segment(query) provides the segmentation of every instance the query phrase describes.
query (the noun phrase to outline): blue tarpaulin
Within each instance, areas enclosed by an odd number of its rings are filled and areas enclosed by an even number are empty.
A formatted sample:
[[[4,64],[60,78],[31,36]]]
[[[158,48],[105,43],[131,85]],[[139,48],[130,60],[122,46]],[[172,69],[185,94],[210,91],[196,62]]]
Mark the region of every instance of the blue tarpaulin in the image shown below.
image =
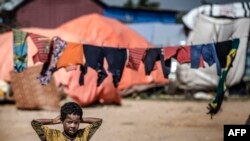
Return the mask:
[[[142,23],[128,24],[128,26],[140,34],[151,43],[156,46],[159,47],[161,47],[171,45],[179,45],[186,41],[186,36],[185,36],[183,28],[184,28],[182,24],[168,24],[158,23],[153,22],[155,23]]]

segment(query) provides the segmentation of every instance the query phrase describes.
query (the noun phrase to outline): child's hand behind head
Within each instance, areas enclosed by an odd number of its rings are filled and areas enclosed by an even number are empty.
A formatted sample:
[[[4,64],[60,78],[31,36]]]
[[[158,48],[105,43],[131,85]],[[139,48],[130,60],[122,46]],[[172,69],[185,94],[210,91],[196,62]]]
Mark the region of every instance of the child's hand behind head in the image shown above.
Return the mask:
[[[59,114],[57,117],[53,119],[53,123],[56,124],[61,123],[61,116]]]

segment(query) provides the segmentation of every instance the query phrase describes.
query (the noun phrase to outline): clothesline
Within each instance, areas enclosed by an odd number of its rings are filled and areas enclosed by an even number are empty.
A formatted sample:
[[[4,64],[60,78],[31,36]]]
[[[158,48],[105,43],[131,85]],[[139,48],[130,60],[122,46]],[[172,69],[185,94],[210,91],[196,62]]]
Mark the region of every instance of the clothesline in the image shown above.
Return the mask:
[[[219,61],[216,56],[222,50],[215,49],[215,43],[194,45],[190,46],[184,46],[178,47],[180,46],[161,48],[113,48],[109,50],[110,47],[106,46],[101,46],[91,45],[76,43],[68,42],[58,37],[53,37],[53,42],[55,42],[57,38],[58,42],[53,45],[55,49],[50,48],[51,40],[45,39],[44,36],[36,34],[24,32],[20,30],[14,30],[14,42],[18,44],[14,44],[14,54],[15,69],[19,72],[28,67],[24,60],[27,58],[27,48],[26,42],[27,36],[30,36],[33,41],[38,49],[38,51],[33,57],[34,64],[39,61],[45,63],[50,58],[49,54],[50,50],[57,50],[58,52],[57,58],[60,58],[60,54],[63,52],[64,48],[67,48],[68,44],[73,44],[78,46],[80,52],[81,52],[80,56],[83,56],[84,51],[85,57],[88,56],[88,52],[92,50],[91,48],[95,48],[95,51],[101,52],[107,50],[111,52],[116,49],[120,50],[129,50],[123,53],[128,57],[122,61],[129,59],[128,60],[127,66],[133,69],[138,70],[140,62],[144,59],[149,65],[151,61],[157,61],[159,56],[162,63],[163,69],[164,76],[166,78],[168,77],[169,71],[165,70],[164,69],[169,69],[171,66],[169,62],[171,58],[176,57],[179,63],[184,63],[191,62],[191,68],[197,68],[200,66],[204,66],[203,59],[211,65],[216,62],[217,68],[217,72],[220,76],[220,70]],[[221,44],[230,48],[230,40],[226,40],[228,41],[216,42],[217,46]],[[148,76],[154,67],[151,65],[150,68],[145,69]],[[197,53],[203,56],[203,58],[197,57]],[[163,60],[168,61],[167,67]],[[101,54],[96,54],[97,56],[100,55],[102,56],[102,52]],[[46,80],[44,84],[46,84],[48,80]],[[214,58],[212,61],[210,57]],[[201,51],[205,49],[207,51]],[[200,60],[198,62],[194,60]],[[96,69],[95,65],[93,68]],[[98,58],[95,59],[99,60]],[[90,47],[90,49],[87,48]],[[104,50],[101,49],[104,48]]]
[[[53,38],[53,48],[46,49],[47,45],[38,47],[37,45],[39,55],[43,55],[45,57],[42,61],[44,64],[41,74],[39,78],[41,83],[46,85],[49,81],[52,75],[58,68],[58,63],[67,49],[69,55],[64,55],[68,58],[64,58],[64,61],[68,61],[72,57],[71,50],[69,45],[79,48],[73,53],[77,53],[73,56],[78,58],[74,65],[80,65],[81,73],[79,79],[79,84],[83,84],[84,80],[83,79],[84,75],[87,74],[87,67],[90,67],[98,73],[97,85],[98,87],[107,76],[104,66],[104,58],[106,58],[108,65],[108,71],[112,73],[114,86],[117,87],[122,75],[127,59],[129,60],[127,66],[132,64],[132,68],[138,70],[141,60],[144,64],[145,74],[150,75],[155,66],[156,61],[160,61],[163,75],[167,79],[170,72],[171,64],[171,58],[176,58],[181,63],[191,63],[191,68],[198,68],[203,60],[207,62],[210,66],[216,62],[217,72],[220,77],[219,84],[217,87],[215,99],[209,105],[209,114],[213,115],[217,113],[221,106],[226,88],[224,87],[227,74],[236,55],[240,40],[239,38],[213,43],[179,47],[177,46],[172,48],[168,47],[162,48],[128,48],[129,52],[127,55],[127,48],[117,48],[84,44],[68,42],[55,35]],[[26,42],[27,36],[30,36],[35,43],[35,39],[44,38],[44,36],[27,32],[24,32],[20,30],[14,30],[14,68],[23,71],[27,66],[27,49],[28,47]],[[86,62],[82,62],[83,52],[85,56]],[[39,40],[39,46],[41,40]],[[248,37],[246,36],[241,38]]]

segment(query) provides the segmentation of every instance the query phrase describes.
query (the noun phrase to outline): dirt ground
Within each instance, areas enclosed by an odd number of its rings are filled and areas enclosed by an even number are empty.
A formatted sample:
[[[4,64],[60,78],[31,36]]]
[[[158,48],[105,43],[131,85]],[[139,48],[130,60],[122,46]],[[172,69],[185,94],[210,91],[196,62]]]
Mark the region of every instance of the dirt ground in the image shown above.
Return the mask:
[[[223,141],[223,125],[228,124],[243,124],[250,113],[250,100],[229,100],[223,103],[223,110],[211,120],[209,116],[206,114],[207,110],[206,108],[208,101],[167,101],[145,100],[133,100],[125,99],[122,106],[100,106],[87,108],[83,108],[84,112],[84,116],[90,116],[103,118],[104,121],[101,127],[92,138],[91,141]],[[54,118],[59,114],[58,112],[44,111],[27,111],[17,110],[14,105],[6,104],[4,105],[0,105],[0,141],[39,141],[38,137],[35,133],[30,125],[30,121],[35,118]],[[61,125],[53,127],[61,129]]]

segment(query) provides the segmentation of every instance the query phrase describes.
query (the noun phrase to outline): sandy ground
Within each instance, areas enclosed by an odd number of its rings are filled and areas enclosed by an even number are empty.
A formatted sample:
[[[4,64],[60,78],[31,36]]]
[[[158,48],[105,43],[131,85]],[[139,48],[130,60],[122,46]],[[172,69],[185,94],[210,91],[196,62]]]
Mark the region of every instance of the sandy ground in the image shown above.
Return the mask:
[[[90,116],[103,118],[104,121],[101,127],[96,133],[91,140],[94,141],[223,141],[223,125],[228,124],[244,124],[246,118],[250,112],[250,100],[238,101],[240,100],[235,101],[229,100],[224,103],[222,112],[215,116],[212,121],[206,113],[206,107],[208,102],[204,101],[166,101],[144,100],[123,100],[123,106],[100,106],[87,108],[83,108],[84,112],[84,116]],[[25,111],[17,110],[14,105],[6,105],[0,105],[0,141],[39,141],[38,137],[35,133],[30,125],[30,121],[35,118],[53,118],[57,116],[59,112],[37,111]],[[53,127],[61,129],[61,125]]]

